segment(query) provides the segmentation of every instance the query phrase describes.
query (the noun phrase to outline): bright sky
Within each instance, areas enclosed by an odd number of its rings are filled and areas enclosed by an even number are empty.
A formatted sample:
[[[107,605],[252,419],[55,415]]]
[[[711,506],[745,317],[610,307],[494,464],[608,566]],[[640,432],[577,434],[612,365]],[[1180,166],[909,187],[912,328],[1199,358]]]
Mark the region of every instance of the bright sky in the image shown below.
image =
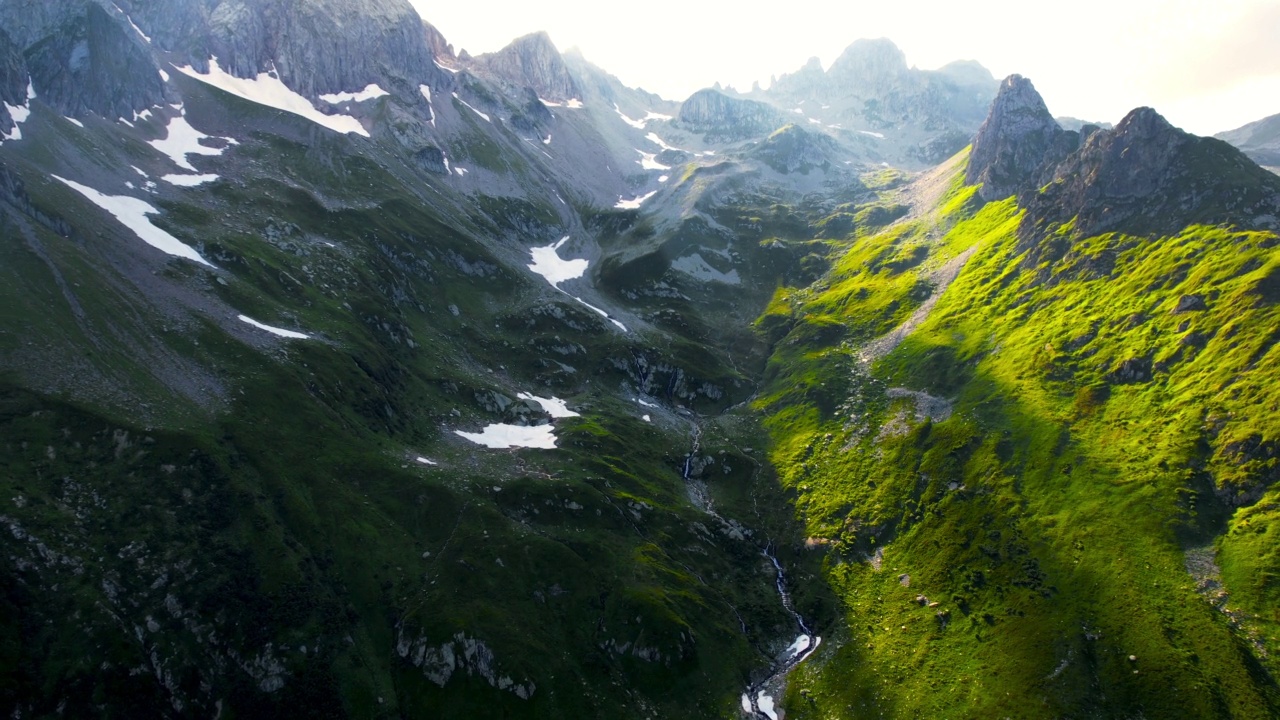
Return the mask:
[[[632,4],[603,4],[595,0],[488,0],[482,3],[409,0],[455,47],[476,54],[499,49],[517,36],[545,29],[562,51],[577,46],[588,59],[625,82],[677,101],[717,81],[746,91],[756,79],[767,87],[771,76],[791,72],[815,55],[827,66],[856,38],[890,37],[906,54],[908,63],[928,70],[958,59],[977,59],[998,78],[1016,72],[1031,78],[1053,113],[1116,123],[1131,108],[1150,104],[1183,129],[1207,135],[1280,112],[1280,0],[1074,0],[1068,3],[1033,3],[1026,0],[915,1],[907,0],[797,0],[766,6],[719,0],[653,0]]]

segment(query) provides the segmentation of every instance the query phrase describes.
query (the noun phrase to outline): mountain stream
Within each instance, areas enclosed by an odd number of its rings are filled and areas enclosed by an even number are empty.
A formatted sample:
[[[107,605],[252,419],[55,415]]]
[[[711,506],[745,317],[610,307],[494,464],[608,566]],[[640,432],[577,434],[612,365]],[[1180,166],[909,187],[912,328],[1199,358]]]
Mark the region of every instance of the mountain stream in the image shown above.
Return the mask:
[[[741,696],[741,708],[745,717],[781,720],[782,715],[775,705],[775,698],[781,697],[788,673],[811,655],[821,643],[821,638],[815,635],[802,617],[795,609],[788,591],[785,569],[776,556],[771,540],[761,549],[761,553],[769,560],[775,571],[775,586],[781,605],[795,622],[799,634],[790,645],[773,659],[769,675],[749,685]],[[718,520],[726,527],[742,527],[737,523],[726,520],[715,510],[706,483],[693,477],[695,460],[699,451],[702,431],[699,423],[691,418],[691,449],[684,459],[682,474],[690,499],[702,510]]]

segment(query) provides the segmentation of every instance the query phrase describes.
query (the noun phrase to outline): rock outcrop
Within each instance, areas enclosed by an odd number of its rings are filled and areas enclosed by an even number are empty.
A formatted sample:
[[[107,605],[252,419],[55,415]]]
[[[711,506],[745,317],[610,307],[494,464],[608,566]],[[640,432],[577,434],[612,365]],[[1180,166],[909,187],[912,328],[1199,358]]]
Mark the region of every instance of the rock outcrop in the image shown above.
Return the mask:
[[[519,38],[497,52],[479,56],[474,59],[474,68],[481,72],[516,90],[531,89],[541,98],[560,102],[581,97],[580,89],[569,71],[561,55],[545,32],[537,32]]]
[[[1280,178],[1258,166],[1241,152],[1223,141],[1194,136],[1174,127],[1153,109],[1144,107],[1133,110],[1112,131],[1100,130],[1086,138],[1079,150],[1068,155],[1035,181],[1042,187],[1023,193],[1019,200],[1027,209],[1024,230],[1038,229],[1075,219],[1075,231],[1087,235],[1116,231],[1140,234],[1174,234],[1193,222],[1205,224],[1229,224],[1246,229],[1274,229],[1280,225]]]
[[[679,122],[690,131],[706,135],[708,139],[733,140],[769,132],[783,124],[782,114],[770,105],[756,101],[732,97],[714,89],[703,89],[693,94],[681,105],[678,117]]]
[[[1029,80],[1015,73],[1004,80],[987,117],[974,140],[966,176],[966,184],[982,184],[979,193],[984,200],[1002,199],[1023,191],[1035,183],[1044,164],[1058,161],[1074,148],[1080,135],[1062,129],[1049,112],[1043,100]]]

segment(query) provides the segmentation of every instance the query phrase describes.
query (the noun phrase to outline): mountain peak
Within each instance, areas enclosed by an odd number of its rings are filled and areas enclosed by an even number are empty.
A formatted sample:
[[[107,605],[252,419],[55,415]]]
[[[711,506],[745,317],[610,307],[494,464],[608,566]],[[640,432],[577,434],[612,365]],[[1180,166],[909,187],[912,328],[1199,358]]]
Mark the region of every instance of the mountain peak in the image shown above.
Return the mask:
[[[970,184],[983,183],[979,194],[986,200],[1000,199],[1016,193],[1036,177],[1038,169],[1066,134],[1053,118],[1031,81],[1014,73],[1003,80],[989,112],[974,141],[965,180]]]
[[[1075,218],[1077,231],[1090,235],[1115,230],[1139,234],[1173,234],[1192,223],[1229,224],[1248,229],[1275,229],[1280,210],[1280,179],[1257,165],[1237,149],[1220,140],[1195,136],[1178,129],[1152,108],[1140,107],[1130,112],[1113,130],[1094,131],[1079,148],[1038,179],[1048,183],[1040,192],[1028,192],[1024,198],[1028,209],[1026,228],[1041,227]]]
[[[897,76],[908,71],[905,55],[889,38],[861,39],[852,42],[832,65],[829,72],[834,75],[865,79]]]
[[[487,70],[502,81],[520,88],[529,88],[535,91],[539,97],[560,101],[578,97],[581,93],[567,67],[561,54],[545,31],[539,31],[519,37],[497,52],[482,55],[475,58],[476,65]]]

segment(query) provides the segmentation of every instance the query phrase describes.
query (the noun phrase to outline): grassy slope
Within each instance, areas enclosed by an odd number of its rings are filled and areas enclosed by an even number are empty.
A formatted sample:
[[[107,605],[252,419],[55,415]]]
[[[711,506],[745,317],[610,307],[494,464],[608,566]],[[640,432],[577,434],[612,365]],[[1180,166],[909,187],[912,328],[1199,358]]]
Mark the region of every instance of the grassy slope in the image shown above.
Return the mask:
[[[642,423],[638,406],[610,399],[627,378],[616,363],[638,351],[727,386],[737,375],[717,358],[685,348],[637,348],[589,312],[559,302],[560,315],[536,312],[553,304],[462,231],[474,219],[439,216],[374,163],[351,161],[337,178],[322,153],[269,135],[242,148],[259,162],[258,177],[216,184],[165,204],[158,222],[229,272],[227,285],[177,263],[164,268],[261,321],[305,330],[325,340],[285,343],[266,351],[249,347],[202,319],[169,336],[157,335],[143,290],[104,276],[91,254],[41,228],[34,229],[88,312],[79,322],[24,245],[5,244],[13,274],[29,269],[39,280],[5,285],[5,329],[55,328],[71,349],[90,345],[80,333],[128,307],[128,342],[106,332],[86,361],[116,374],[125,399],[108,411],[40,397],[6,383],[0,396],[0,515],[6,527],[0,535],[0,706],[48,715],[64,700],[72,714],[92,715],[102,706],[131,717],[158,716],[171,706],[171,682],[189,712],[251,718],[305,707],[337,716],[472,717],[717,716],[734,706],[749,673],[766,662],[773,631],[790,629],[753,544],[730,540],[689,504],[678,469],[690,439],[682,423]],[[480,451],[450,434],[501,419],[477,406],[474,394],[492,389],[565,396],[585,417],[558,422],[561,451]],[[402,637],[438,648],[462,633],[493,650],[495,675],[539,688],[528,702],[461,669],[440,689],[397,652]],[[228,385],[229,406],[205,413],[178,403],[133,346],[187,353]],[[730,454],[736,472],[717,480],[721,511],[784,538],[790,531],[782,502],[757,512],[755,486],[773,478],[746,472],[747,458]],[[378,197],[355,209],[329,210],[315,196],[348,180]],[[120,409],[134,403],[175,407],[169,431],[149,429]],[[32,183],[33,201],[49,213],[77,198],[59,185]],[[570,375],[546,359],[570,338],[580,348]],[[283,688],[263,693],[261,671],[276,659],[284,674]],[[409,462],[419,452],[442,463],[431,469]],[[649,658],[610,649],[610,643],[645,649]],[[97,239],[88,223],[77,236]],[[735,608],[752,630],[744,636]]]
[[[768,329],[793,324],[775,352],[770,392],[760,401],[775,439],[773,456],[786,486],[794,488],[811,535],[829,541],[825,577],[846,604],[838,648],[797,672],[787,703],[795,717],[866,716],[985,717],[1261,717],[1275,714],[1280,694],[1252,638],[1275,636],[1275,493],[1232,515],[1230,503],[1252,503],[1274,477],[1277,399],[1273,344],[1278,311],[1265,294],[1278,260],[1275,236],[1195,226],[1174,238],[1142,239],[1115,235],[1077,240],[1053,266],[1027,267],[1016,237],[1018,210],[1008,201],[942,213],[943,222],[958,220],[942,240],[928,245],[924,268],[977,243],[977,252],[925,322],[867,375],[858,372],[853,348],[899,323],[917,301],[918,267],[895,268],[874,259],[911,253],[915,229],[861,239],[817,288],[780,298],[760,322]],[[1222,577],[1244,627],[1237,628],[1202,597],[1185,566],[1184,548],[1220,537]],[[885,387],[903,387],[954,400],[954,414],[937,423],[913,417],[904,401],[886,398]],[[1131,357],[1151,360],[1154,378],[1123,384],[1111,372]],[[1203,295],[1208,311],[1172,314],[1183,294]],[[880,571],[865,560],[880,551]],[[921,593],[937,607],[916,604]]]

